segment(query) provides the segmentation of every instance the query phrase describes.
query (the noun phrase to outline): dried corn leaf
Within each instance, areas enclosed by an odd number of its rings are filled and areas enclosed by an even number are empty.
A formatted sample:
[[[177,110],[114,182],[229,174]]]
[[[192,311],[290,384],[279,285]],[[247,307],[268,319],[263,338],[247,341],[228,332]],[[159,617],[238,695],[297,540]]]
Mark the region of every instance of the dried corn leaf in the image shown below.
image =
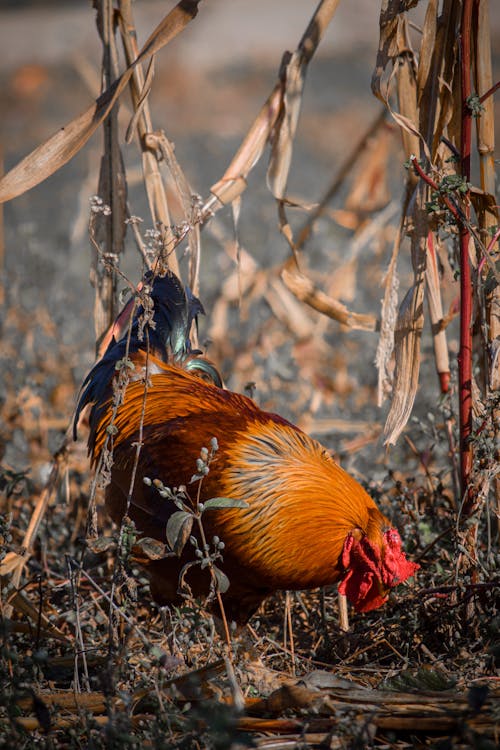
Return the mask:
[[[321,0],[319,5],[300,42],[296,51],[291,55],[285,54],[282,64],[281,78],[283,83],[282,105],[279,117],[272,135],[272,149],[267,175],[267,185],[278,202],[279,226],[281,232],[287,241],[296,259],[296,248],[291,227],[287,219],[284,202],[293,149],[293,145],[299,116],[306,69],[338,5],[339,0]]]
[[[442,47],[444,37],[443,32],[444,26],[442,18],[438,25],[438,0],[431,0],[428,5],[426,13],[419,55],[419,63],[417,77],[417,96],[419,108],[419,127],[425,138],[427,145],[431,148],[433,157],[443,133],[435,130],[436,120],[440,111],[441,101],[441,92],[447,86],[441,76],[443,67],[449,55]],[[442,98],[446,99],[446,95]]]
[[[158,148],[173,179],[180,199],[184,215],[184,220],[189,229],[187,233],[189,252],[189,285],[196,296],[199,292],[199,272],[201,255],[199,217],[195,212],[194,195],[187,179],[175,155],[174,147],[162,131],[150,135],[148,139],[148,145],[152,143]]]
[[[395,347],[395,369],[391,407],[386,422],[384,430],[386,444],[394,444],[410,417],[417,389],[420,364],[420,348],[424,317],[423,310],[423,303],[425,286],[426,248],[428,229],[428,218],[425,208],[427,193],[426,187],[420,182],[413,197],[408,201],[412,208],[412,227],[411,248],[414,282],[400,305],[395,331],[394,343]],[[408,210],[406,206],[404,211],[405,215]]]
[[[401,129],[405,151],[408,157],[412,154],[419,155],[421,147],[429,160],[430,153],[418,126],[416,67],[409,39],[406,11],[418,3],[411,1],[401,3],[397,0],[386,0],[382,6],[380,18],[380,38],[376,64],[372,79],[372,90],[375,96],[383,102]],[[394,111],[390,102],[390,83],[395,75],[397,80],[399,112]],[[385,85],[382,84],[382,78],[390,61],[394,67]]]
[[[390,112],[401,128],[401,132],[405,154],[407,159],[413,154],[420,155],[420,133],[415,125],[418,121],[417,98],[417,84],[413,59],[406,55],[399,59],[398,65],[396,70],[397,80],[398,104],[400,113]],[[416,182],[418,178],[410,170],[409,175],[410,181]]]
[[[343,324],[355,330],[374,331],[378,329],[379,323],[373,315],[352,312],[342,303],[330,297],[316,288],[312,281],[302,274],[296,271],[291,271],[284,269],[281,274],[281,278],[288,289],[299,299],[314,309]]]
[[[396,324],[399,281],[397,273],[397,263],[404,225],[404,211],[394,243],[390,262],[384,282],[385,290],[381,311],[380,333],[375,362],[378,372],[377,401],[379,408],[392,389],[392,380],[389,367],[394,347],[394,336]]]
[[[419,113],[419,128],[431,152],[431,158],[435,159],[445,129],[451,115],[451,83],[453,79],[456,59],[456,42],[458,15],[448,2],[444,4],[443,11],[438,17],[438,0],[432,0],[428,6],[424,25],[419,57],[419,65],[417,78]],[[451,39],[450,32],[454,33]]]
[[[270,293],[266,296],[266,300],[275,315],[280,321],[286,325],[296,338],[300,340],[309,339],[314,335],[314,324],[310,317],[306,313],[303,307],[290,292],[281,279],[270,278]]]
[[[430,161],[431,157],[429,149],[422,136],[422,135],[411,119],[396,112],[389,107],[391,115],[402,130],[418,139],[421,147],[428,161]],[[418,155],[418,152],[414,155]]]
[[[461,14],[461,5],[453,0],[444,0],[443,7],[439,20],[434,54],[436,62],[433,78],[438,84],[438,90],[435,94],[435,112],[429,122],[426,134],[431,151],[432,160],[434,160],[443,134],[448,130],[448,137],[455,146],[459,147],[461,123],[460,116],[461,106],[460,75],[457,50],[458,44],[458,31]]]
[[[405,2],[400,0],[383,0],[381,7],[379,24],[380,30],[379,43],[375,67],[372,77],[371,87],[374,95],[386,105],[388,98],[388,86],[383,87],[382,79],[389,63],[393,63],[399,55],[407,51],[407,43],[404,12],[417,4],[419,0],[409,0]]]
[[[395,332],[395,373],[391,406],[384,429],[385,444],[395,444],[410,417],[417,389],[420,363],[420,347],[423,324],[423,307],[424,287],[420,282],[409,289],[400,307]]]
[[[359,212],[363,215],[381,208],[388,203],[389,197],[387,182],[387,169],[390,150],[393,140],[393,132],[387,127],[380,128],[368,141],[366,149],[359,161],[359,166],[351,188],[344,202],[345,209]]]
[[[417,96],[419,107],[421,107],[423,94],[428,88],[428,84],[433,66],[435,46],[437,31],[438,0],[429,0],[426,12],[422,35],[419,58],[419,62],[417,74]]]
[[[282,109],[273,134],[271,154],[267,174],[267,184],[276,199],[283,199],[285,196],[288,177],[292,156],[293,144],[299,116],[303,90],[306,64],[299,48],[291,56],[286,54],[283,63],[283,82]]]
[[[446,331],[442,326],[443,320],[443,311],[441,295],[440,277],[438,265],[438,257],[436,245],[438,241],[430,231],[427,240],[427,260],[425,274],[428,302],[433,338],[436,367],[440,380],[442,393],[448,392],[450,376],[449,358]]]
[[[210,188],[210,192],[224,205],[231,202],[246,189],[246,177],[260,158],[269,137],[274,127],[280,111],[282,94],[279,82],[273,90],[261,109],[259,113],[222,178]]]
[[[276,198],[281,199],[285,198],[286,186],[291,160],[294,139],[298,121],[307,66],[320,40],[323,33],[338,5],[339,0],[332,2],[323,0],[320,4],[299,45],[293,54],[285,53],[282,63],[281,77],[283,86],[282,101],[282,109],[273,135],[272,150],[267,175],[268,187]],[[317,19],[321,16],[321,22]]]
[[[172,249],[175,245],[175,240],[171,226],[170,216],[165,187],[160,173],[159,162],[160,157],[157,151],[152,151],[146,144],[147,135],[153,131],[148,99],[144,94],[149,88],[149,78],[153,71],[153,64],[149,66],[145,80],[141,64],[136,64],[130,81],[130,88],[134,106],[141,114],[137,121],[137,127],[142,155],[142,163],[144,179],[153,226],[160,224],[165,232],[165,246]],[[130,3],[123,0],[120,4],[119,23],[127,63],[128,67],[135,61],[139,54],[136,38],[135,26]],[[142,240],[135,224],[131,224],[137,242],[147,266],[150,267],[150,260],[142,247]],[[170,269],[179,276],[178,262],[175,253],[170,253],[169,260]]]
[[[145,80],[142,86],[142,90],[138,96],[138,100],[134,105],[135,110],[126,131],[125,140],[127,144],[131,143],[134,133],[138,126],[138,120],[142,117],[151,89],[154,76],[154,56],[152,56],[147,68]]]
[[[109,113],[114,104],[125,88],[133,72],[134,66],[148,59],[176,36],[196,16],[199,0],[181,0],[157,27],[147,40],[136,61],[84,112],[58,131],[50,138],[38,147],[8,172],[0,181],[0,203],[15,198],[44,180],[69,161],[85,144]]]

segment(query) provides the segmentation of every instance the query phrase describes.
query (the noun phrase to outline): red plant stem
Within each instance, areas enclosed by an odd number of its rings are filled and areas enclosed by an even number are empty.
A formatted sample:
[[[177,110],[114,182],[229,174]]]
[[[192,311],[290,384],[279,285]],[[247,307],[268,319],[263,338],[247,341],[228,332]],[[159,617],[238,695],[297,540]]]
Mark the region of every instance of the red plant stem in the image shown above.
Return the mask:
[[[468,193],[464,201],[463,211],[465,220],[459,224],[460,238],[460,293],[461,299],[460,322],[460,346],[458,358],[459,381],[460,465],[461,492],[463,500],[462,512],[465,517],[471,513],[473,502],[469,490],[469,483],[473,457],[471,436],[472,430],[472,311],[473,295],[469,252],[470,234],[468,227],[470,216],[470,206]],[[473,0],[463,0],[460,39],[461,61],[462,125],[461,132],[461,171],[464,179],[470,183],[470,171],[472,114],[468,105],[468,100],[471,95],[471,40]]]
[[[480,96],[479,101],[481,104],[483,103],[500,88],[500,81],[499,81],[495,84],[482,95]]]
[[[427,174],[426,174],[418,162],[416,156],[412,155],[410,159],[416,172],[431,188],[437,192],[439,192],[439,185]],[[448,209],[452,214],[457,222],[459,224],[463,223],[463,217],[461,217],[459,212],[451,200],[444,194],[440,194],[440,197],[443,201]]]

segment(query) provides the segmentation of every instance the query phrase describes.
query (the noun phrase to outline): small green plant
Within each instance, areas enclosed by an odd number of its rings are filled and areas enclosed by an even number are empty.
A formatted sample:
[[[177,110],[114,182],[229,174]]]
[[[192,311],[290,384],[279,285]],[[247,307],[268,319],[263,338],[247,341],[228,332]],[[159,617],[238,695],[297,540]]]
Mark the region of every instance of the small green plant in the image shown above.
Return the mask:
[[[480,114],[485,111],[485,107],[482,105],[481,100],[478,94],[473,94],[466,98],[466,104],[473,118],[478,118],[482,115]]]
[[[443,197],[452,197],[456,195],[462,197],[466,195],[471,186],[463,176],[458,174],[450,174],[444,176],[438,184],[438,189],[432,191],[430,201],[426,202],[426,208],[429,213],[436,212],[442,210]]]
[[[231,582],[217,563],[223,559],[224,542],[216,535],[208,542],[203,524],[203,514],[210,510],[248,507],[247,503],[239,498],[215,497],[201,502],[201,492],[203,481],[209,472],[211,464],[218,450],[218,441],[214,436],[210,442],[210,449],[202,447],[196,462],[196,471],[191,478],[190,485],[196,485],[196,496],[192,497],[185,486],[172,489],[164,485],[160,479],[152,480],[145,476],[143,480],[146,485],[155,487],[161,497],[172,501],[177,508],[167,522],[166,535],[168,546],[175,555],[181,556],[188,542],[193,546],[195,559],[185,563],[181,571],[179,579],[180,589],[184,584],[184,579],[189,569],[196,565],[209,570],[211,577],[211,585],[207,601],[217,598],[225,628],[227,641],[229,645],[229,634],[221,597],[229,588]]]

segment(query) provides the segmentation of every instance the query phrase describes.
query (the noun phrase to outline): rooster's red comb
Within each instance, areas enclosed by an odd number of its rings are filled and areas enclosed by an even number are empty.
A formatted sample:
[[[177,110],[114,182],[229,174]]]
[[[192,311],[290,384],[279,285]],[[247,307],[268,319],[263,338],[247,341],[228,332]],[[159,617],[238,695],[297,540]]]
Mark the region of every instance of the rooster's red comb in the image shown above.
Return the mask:
[[[341,561],[346,573],[338,588],[339,592],[345,595],[358,611],[368,611],[379,607],[385,603],[390,589],[413,575],[420,566],[408,560],[403,550],[400,535],[396,529],[390,528],[383,536],[384,542],[381,549],[372,543],[366,536],[358,540],[350,533],[344,544]]]

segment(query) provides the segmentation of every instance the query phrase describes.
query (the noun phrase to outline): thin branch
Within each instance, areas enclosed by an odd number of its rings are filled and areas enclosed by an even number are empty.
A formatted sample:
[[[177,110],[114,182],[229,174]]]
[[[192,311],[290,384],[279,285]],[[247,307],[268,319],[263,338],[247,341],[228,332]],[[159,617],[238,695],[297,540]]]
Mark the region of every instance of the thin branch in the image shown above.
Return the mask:
[[[466,222],[460,222],[460,287],[461,301],[460,324],[460,348],[458,357],[459,375],[460,456],[461,484],[462,498],[468,492],[473,456],[471,439],[472,435],[472,317],[473,295],[469,246],[471,235],[466,224],[470,218],[470,202],[468,192],[464,201],[464,211]],[[461,170],[464,180],[469,184],[471,172],[471,142],[472,114],[467,104],[471,94],[471,83],[470,79],[471,59],[472,0],[464,0],[462,11],[460,49],[461,53],[462,117],[461,140]],[[472,509],[472,498],[468,497],[463,508],[463,512],[466,517]]]
[[[500,81],[499,81],[495,84],[489,89],[481,96],[479,97],[479,101],[481,104],[485,101],[497,91],[500,87]]]

